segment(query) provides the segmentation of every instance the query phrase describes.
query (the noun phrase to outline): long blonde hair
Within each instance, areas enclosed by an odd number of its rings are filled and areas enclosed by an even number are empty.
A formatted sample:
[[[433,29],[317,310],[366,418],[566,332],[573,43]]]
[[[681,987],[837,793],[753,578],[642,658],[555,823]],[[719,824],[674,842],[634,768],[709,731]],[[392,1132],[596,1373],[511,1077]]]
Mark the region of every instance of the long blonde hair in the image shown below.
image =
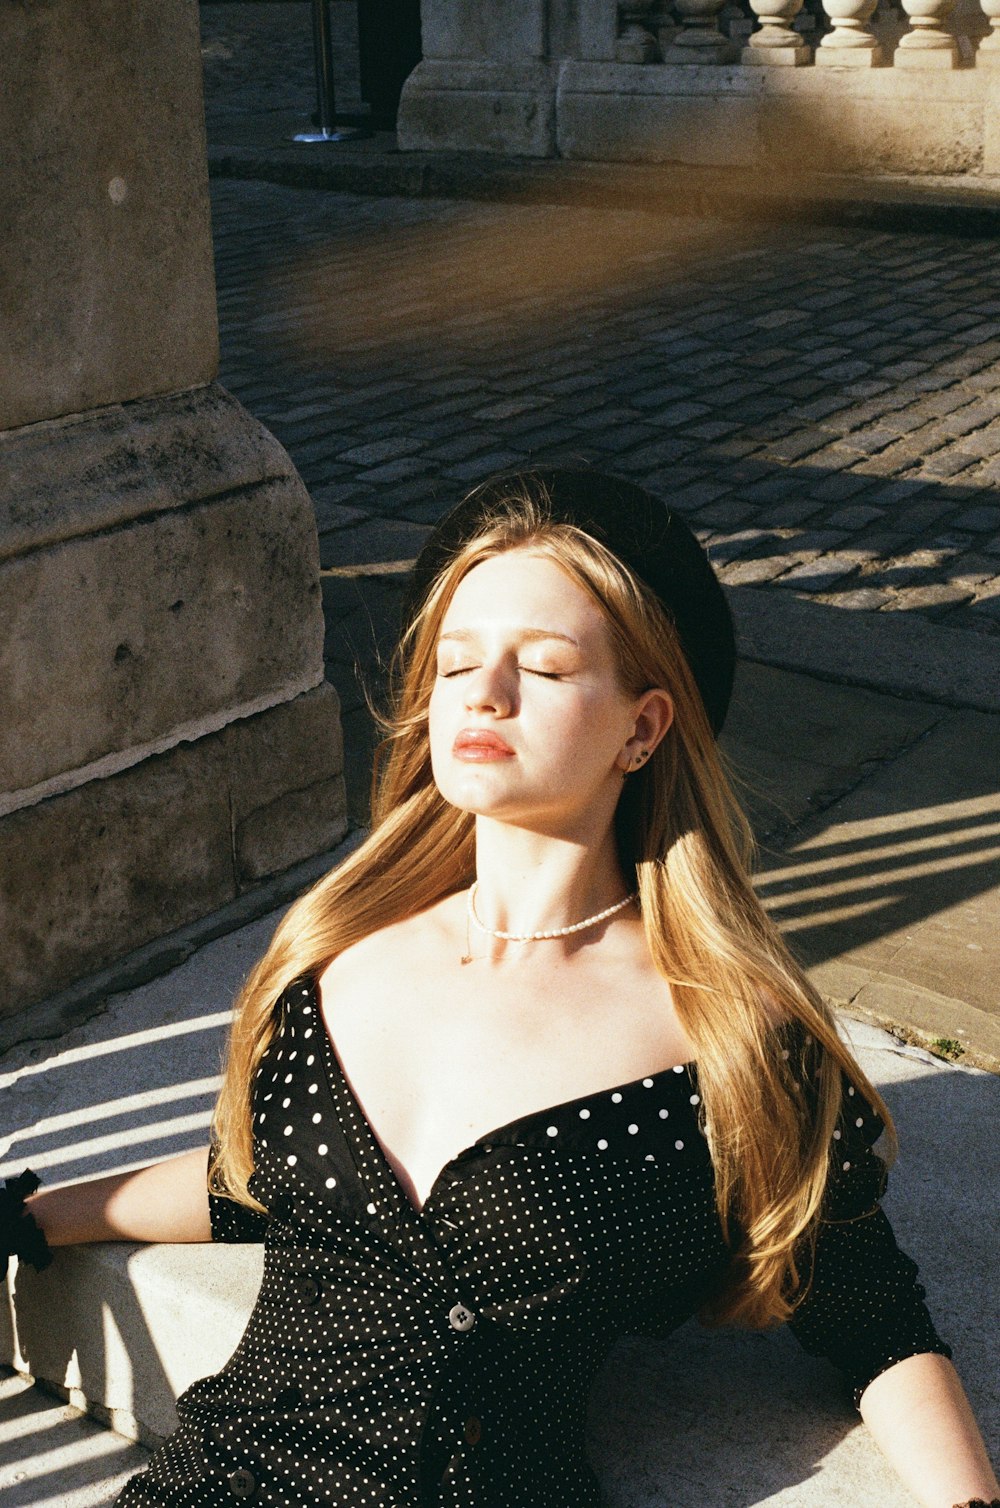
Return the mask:
[[[595,598],[605,613],[623,686],[632,694],[663,686],[675,700],[674,722],[648,763],[626,782],[615,822],[625,878],[634,871],[648,947],[659,972],[669,984],[683,1030],[695,1048],[701,1101],[698,1113],[712,1153],[718,1214],[732,1257],[724,1287],[701,1311],[702,1320],[760,1327],[787,1318],[803,1293],[797,1259],[813,1246],[828,1176],[831,1139],[840,1108],[843,1070],[886,1122],[888,1162],[896,1155],[895,1132],[888,1109],[838,1036],[831,1012],[797,965],[757,898],[748,875],[754,847],[749,827],[729,784],[708,718],[673,624],[655,596],[604,546],[574,526],[551,520],[543,492],[523,481],[485,513],[480,528],[441,571],[399,645],[391,679],[391,704],[373,783],[373,816],[368,838],[291,907],[238,995],[213,1127],[217,1148],[211,1180],[213,1191],[259,1208],[246,1186],[253,1167],[251,1095],[256,1070],[276,1028],[275,1002],[294,978],[320,974],[334,957],[357,941],[468,886],[475,876],[474,817],[445,803],[432,780],[427,722],[440,624],[458,583],[479,561],[524,547],[552,559]],[[788,1053],[788,1028],[798,1029],[799,1051]]]

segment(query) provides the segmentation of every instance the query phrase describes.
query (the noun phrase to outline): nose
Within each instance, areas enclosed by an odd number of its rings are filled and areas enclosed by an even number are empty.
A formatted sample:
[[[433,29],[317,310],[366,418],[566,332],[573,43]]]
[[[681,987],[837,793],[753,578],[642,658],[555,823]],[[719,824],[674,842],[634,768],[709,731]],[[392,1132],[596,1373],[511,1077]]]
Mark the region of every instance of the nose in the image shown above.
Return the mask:
[[[513,712],[516,702],[516,690],[509,670],[500,662],[485,662],[465,679],[465,705],[468,712],[487,711],[499,717],[509,716]]]

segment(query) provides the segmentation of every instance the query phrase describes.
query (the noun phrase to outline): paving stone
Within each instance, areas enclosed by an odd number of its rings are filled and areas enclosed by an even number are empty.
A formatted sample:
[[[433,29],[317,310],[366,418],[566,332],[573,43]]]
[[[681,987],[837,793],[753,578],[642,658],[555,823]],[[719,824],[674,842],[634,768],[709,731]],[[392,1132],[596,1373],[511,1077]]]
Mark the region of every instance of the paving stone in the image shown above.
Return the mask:
[[[858,561],[854,555],[833,552],[802,563],[783,575],[778,584],[805,591],[822,592],[857,569]]]
[[[967,510],[954,519],[955,528],[986,532],[1000,527],[1000,506],[986,505],[981,507]]]

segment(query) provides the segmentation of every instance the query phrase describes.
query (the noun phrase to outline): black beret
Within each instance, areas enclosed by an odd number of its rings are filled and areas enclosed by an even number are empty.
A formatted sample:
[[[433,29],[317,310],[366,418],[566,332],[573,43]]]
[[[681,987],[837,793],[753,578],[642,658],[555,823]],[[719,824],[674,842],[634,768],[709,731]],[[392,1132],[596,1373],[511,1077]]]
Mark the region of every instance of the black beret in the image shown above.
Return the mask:
[[[404,624],[412,620],[438,575],[493,511],[501,511],[505,500],[526,490],[553,521],[572,524],[604,545],[652,591],[673,620],[716,737],[722,728],[730,700],[735,668],[735,636],[729,605],[703,547],[685,521],[660,498],[633,483],[584,467],[541,467],[494,476],[478,486],[438,523],[417,559],[404,613]]]

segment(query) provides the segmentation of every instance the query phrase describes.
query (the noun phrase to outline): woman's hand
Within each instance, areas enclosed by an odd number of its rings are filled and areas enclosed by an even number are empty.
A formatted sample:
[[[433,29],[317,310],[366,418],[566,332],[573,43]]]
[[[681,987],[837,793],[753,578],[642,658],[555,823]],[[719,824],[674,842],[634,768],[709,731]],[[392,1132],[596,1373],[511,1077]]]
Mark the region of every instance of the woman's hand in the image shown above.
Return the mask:
[[[957,1508],[978,1498],[987,1502],[1000,1496],[1000,1488],[962,1384],[950,1360],[938,1354],[922,1353],[903,1359],[872,1380],[861,1396],[860,1412],[889,1462],[923,1508]]]
[[[208,1150],[206,1146],[133,1171],[36,1191],[25,1203],[51,1247],[102,1241],[179,1242],[211,1241],[207,1180]]]

